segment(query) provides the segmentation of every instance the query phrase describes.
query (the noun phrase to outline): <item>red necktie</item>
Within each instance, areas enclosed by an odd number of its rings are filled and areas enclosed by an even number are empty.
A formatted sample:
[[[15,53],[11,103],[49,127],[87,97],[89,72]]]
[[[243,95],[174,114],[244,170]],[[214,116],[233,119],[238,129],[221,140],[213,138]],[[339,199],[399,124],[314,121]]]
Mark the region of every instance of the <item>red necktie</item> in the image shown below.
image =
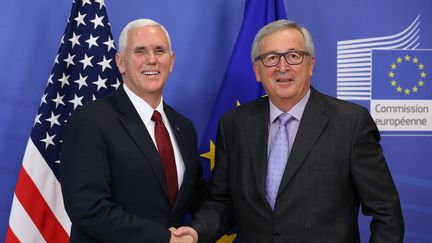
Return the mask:
[[[157,146],[163,166],[170,202],[174,204],[178,188],[177,173],[175,159],[172,144],[170,140],[169,134],[162,120],[161,114],[155,110],[152,116],[151,120],[155,122],[155,126],[154,133]]]

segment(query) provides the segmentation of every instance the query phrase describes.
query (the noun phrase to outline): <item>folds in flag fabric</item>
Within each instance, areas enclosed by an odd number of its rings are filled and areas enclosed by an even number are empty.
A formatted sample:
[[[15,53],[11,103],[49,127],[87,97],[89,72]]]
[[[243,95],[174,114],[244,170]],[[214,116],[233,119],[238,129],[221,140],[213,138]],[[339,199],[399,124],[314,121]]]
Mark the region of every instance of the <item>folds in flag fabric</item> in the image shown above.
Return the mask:
[[[264,94],[261,84],[256,82],[251,61],[251,53],[253,40],[258,30],[267,24],[276,20],[286,18],[286,15],[283,0],[246,0],[243,21],[222,83],[209,122],[200,147],[201,155],[205,159],[203,163],[204,168],[212,169],[214,165],[214,153],[215,149],[214,144],[218,121],[223,113],[232,109],[238,105],[254,100]]]
[[[261,84],[256,82],[251,61],[251,53],[253,40],[259,29],[267,24],[276,20],[286,18],[286,15],[283,0],[246,0],[243,21],[233,50],[232,55],[221,86],[219,90],[215,105],[200,147],[201,157],[203,157],[203,166],[207,179],[214,166],[215,144],[215,140],[218,121],[223,113],[228,111],[243,103],[259,98],[264,94]],[[231,242],[235,239],[235,234],[223,236],[218,242]]]
[[[121,78],[115,64],[115,48],[106,11],[103,0],[75,0],[70,15],[51,74],[48,79],[47,86],[41,100],[40,106],[34,121],[34,125],[26,148],[14,195],[6,237],[5,243],[20,242],[53,242],[57,243],[68,242],[71,223],[64,209],[60,185],[59,164],[60,151],[62,140],[63,126],[67,121],[71,113],[78,107],[95,99],[111,93],[119,87]]]

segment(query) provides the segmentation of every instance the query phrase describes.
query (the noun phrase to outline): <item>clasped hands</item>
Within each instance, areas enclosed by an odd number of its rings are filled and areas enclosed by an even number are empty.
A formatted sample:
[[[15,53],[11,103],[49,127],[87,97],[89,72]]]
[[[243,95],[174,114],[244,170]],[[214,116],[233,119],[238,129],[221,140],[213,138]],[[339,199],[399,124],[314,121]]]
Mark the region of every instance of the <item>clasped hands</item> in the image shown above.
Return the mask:
[[[185,226],[177,228],[177,229],[173,227],[169,228],[171,235],[170,243],[197,243],[198,241],[198,234],[193,228]]]

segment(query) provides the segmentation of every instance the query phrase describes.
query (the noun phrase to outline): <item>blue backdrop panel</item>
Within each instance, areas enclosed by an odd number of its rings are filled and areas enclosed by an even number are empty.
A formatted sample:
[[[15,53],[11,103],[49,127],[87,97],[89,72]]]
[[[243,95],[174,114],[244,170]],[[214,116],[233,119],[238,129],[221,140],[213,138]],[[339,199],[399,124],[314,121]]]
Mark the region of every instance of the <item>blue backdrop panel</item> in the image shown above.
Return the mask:
[[[309,28],[315,41],[317,61],[312,80],[314,86],[325,93],[358,103],[368,108],[379,102],[390,100],[395,104],[422,101],[414,104],[430,105],[432,94],[432,75],[431,52],[426,50],[432,48],[432,0],[392,1],[388,0],[380,1],[366,0],[362,1],[344,0],[302,1],[284,0],[287,16]],[[69,14],[71,0],[18,1],[3,1],[0,10],[0,65],[1,69],[0,110],[0,240],[4,239],[15,184],[25,147]],[[192,0],[176,1],[170,0],[148,1],[131,0],[125,1],[115,1],[105,0],[113,34],[116,42],[122,27],[131,20],[137,18],[153,18],[165,25],[171,35],[176,58],[173,72],[167,84],[164,99],[193,120],[202,139],[242,21],[245,1],[215,0]],[[387,160],[400,194],[406,225],[405,242],[432,242],[432,143],[432,137],[428,131],[432,130],[432,122],[430,113],[417,115],[426,117],[428,124],[414,132],[409,126],[399,129],[382,127],[382,143]],[[395,95],[392,88],[380,83],[391,70],[389,51],[411,54],[420,49],[425,50],[417,57],[424,63],[424,86],[418,86],[419,98]],[[395,80],[412,90],[419,72],[412,62],[400,63],[395,72],[401,80]],[[361,218],[360,225],[364,243],[368,234],[368,218]],[[243,67],[249,67],[251,63],[245,63]],[[384,92],[376,97],[375,92]]]

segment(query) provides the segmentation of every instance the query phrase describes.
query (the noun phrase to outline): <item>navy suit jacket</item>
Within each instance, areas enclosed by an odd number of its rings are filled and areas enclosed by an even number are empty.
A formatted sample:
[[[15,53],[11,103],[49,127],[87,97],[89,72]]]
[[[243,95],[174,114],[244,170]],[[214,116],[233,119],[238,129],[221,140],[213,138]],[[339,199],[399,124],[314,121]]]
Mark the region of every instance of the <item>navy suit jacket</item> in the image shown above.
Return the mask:
[[[61,154],[61,183],[65,206],[72,223],[70,242],[168,242],[171,236],[167,228],[181,226],[183,218],[187,212],[196,210],[204,189],[204,182],[197,149],[197,137],[193,124],[165,103],[164,110],[168,118],[185,164],[184,178],[173,206],[169,201],[163,169],[158,152],[145,126],[123,88],[119,88],[114,95],[90,103],[72,114],[64,131],[64,138]]]
[[[210,197],[193,217],[192,226],[198,231],[200,242],[212,242],[236,225],[238,242],[254,242],[265,243],[270,242],[293,243],[306,242],[352,243],[359,242],[358,216],[360,204],[364,214],[372,216],[371,229],[371,242],[403,242],[404,226],[398,194],[392,179],[379,142],[380,136],[376,126],[368,112],[365,108],[324,95],[311,88],[311,94],[304,111],[279,189],[274,211],[266,200],[265,191],[269,114],[269,101],[268,96],[241,106],[223,116],[219,123],[216,146],[216,164],[209,186]]]

